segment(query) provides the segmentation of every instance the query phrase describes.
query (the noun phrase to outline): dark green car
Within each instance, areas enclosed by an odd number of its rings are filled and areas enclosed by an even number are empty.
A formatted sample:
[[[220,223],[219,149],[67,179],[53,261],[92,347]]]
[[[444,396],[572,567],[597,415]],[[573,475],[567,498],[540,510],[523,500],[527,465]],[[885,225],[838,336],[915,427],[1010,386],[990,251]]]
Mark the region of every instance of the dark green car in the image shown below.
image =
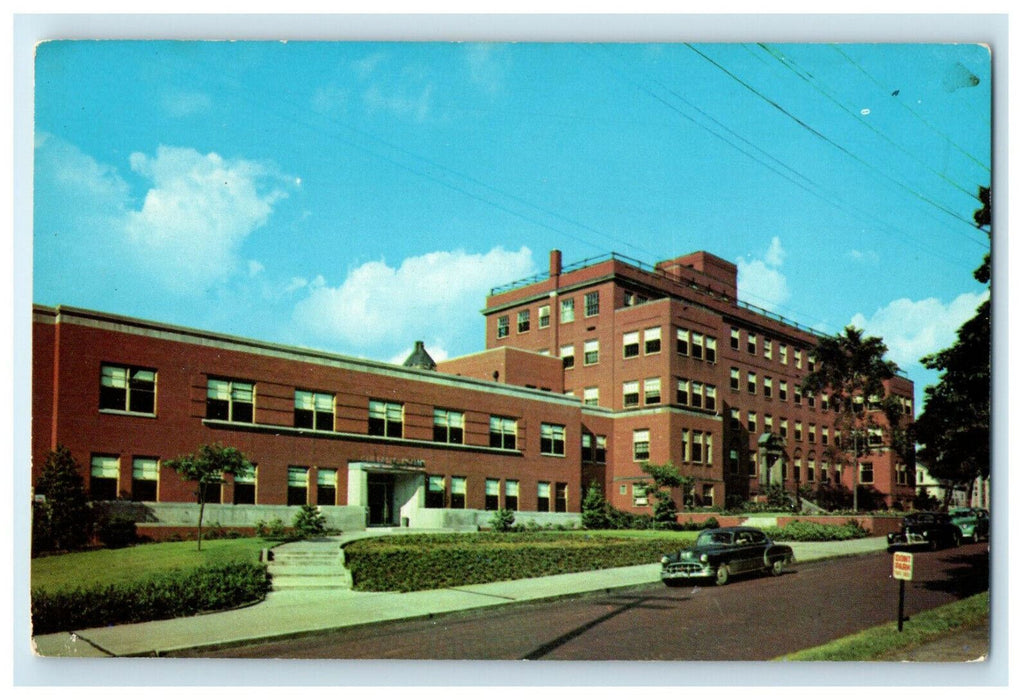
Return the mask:
[[[680,585],[692,581],[702,580],[713,581],[720,586],[726,584],[732,576],[747,572],[764,571],[776,576],[781,574],[786,566],[794,560],[793,551],[789,546],[775,543],[760,529],[748,527],[728,527],[705,530],[699,535],[693,547],[662,557],[661,580],[668,586]]]
[[[970,540],[976,542],[989,537],[989,511],[979,508],[959,507],[950,509],[949,514],[951,522],[961,530],[962,539]]]

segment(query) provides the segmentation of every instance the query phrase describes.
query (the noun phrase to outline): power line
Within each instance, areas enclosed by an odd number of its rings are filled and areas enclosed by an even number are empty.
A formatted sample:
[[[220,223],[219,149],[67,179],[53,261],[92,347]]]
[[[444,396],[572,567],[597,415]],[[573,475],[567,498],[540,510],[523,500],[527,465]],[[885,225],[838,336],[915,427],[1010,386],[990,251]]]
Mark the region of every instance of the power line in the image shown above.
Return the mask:
[[[787,117],[805,130],[862,165],[892,182],[925,203],[939,210],[967,226],[979,231],[978,227],[966,218],[950,210],[880,170],[843,146],[833,140],[765,95],[728,69],[717,62],[689,43],[683,44],[728,76],[734,81]],[[988,248],[988,245],[963,234],[959,234],[983,248]]]

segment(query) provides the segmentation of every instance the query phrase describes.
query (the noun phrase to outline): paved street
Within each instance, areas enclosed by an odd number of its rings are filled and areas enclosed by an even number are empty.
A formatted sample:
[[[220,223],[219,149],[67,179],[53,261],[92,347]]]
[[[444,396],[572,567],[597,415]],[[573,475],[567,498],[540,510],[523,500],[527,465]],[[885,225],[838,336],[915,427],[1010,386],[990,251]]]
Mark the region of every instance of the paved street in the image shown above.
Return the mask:
[[[798,564],[780,578],[760,576],[739,579],[724,587],[696,586],[670,589],[658,584],[552,602],[515,605],[371,626],[277,642],[201,653],[206,657],[483,659],[762,660],[823,643],[896,618],[898,583],[892,579],[891,556],[882,551],[870,555]],[[984,543],[931,553],[916,553],[914,582],[907,584],[906,613],[912,614],[988,589],[988,548]]]

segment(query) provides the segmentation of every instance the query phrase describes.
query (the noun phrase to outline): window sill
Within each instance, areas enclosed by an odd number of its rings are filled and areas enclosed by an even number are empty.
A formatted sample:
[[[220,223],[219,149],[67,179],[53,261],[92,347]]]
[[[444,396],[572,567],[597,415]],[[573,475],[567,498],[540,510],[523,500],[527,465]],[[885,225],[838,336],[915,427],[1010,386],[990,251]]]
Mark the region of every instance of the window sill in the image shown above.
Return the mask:
[[[137,412],[114,409],[110,409],[100,408],[99,413],[107,415],[113,415],[126,416],[157,419],[157,413],[149,413]]]

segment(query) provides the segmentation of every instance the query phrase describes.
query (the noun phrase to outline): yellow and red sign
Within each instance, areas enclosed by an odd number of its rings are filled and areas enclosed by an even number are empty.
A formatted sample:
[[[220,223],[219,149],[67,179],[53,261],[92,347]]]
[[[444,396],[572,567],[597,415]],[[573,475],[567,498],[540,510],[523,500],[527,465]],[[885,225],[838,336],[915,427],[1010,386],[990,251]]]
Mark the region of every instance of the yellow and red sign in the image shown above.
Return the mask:
[[[912,581],[913,567],[913,554],[909,552],[898,552],[893,553],[893,579]]]

